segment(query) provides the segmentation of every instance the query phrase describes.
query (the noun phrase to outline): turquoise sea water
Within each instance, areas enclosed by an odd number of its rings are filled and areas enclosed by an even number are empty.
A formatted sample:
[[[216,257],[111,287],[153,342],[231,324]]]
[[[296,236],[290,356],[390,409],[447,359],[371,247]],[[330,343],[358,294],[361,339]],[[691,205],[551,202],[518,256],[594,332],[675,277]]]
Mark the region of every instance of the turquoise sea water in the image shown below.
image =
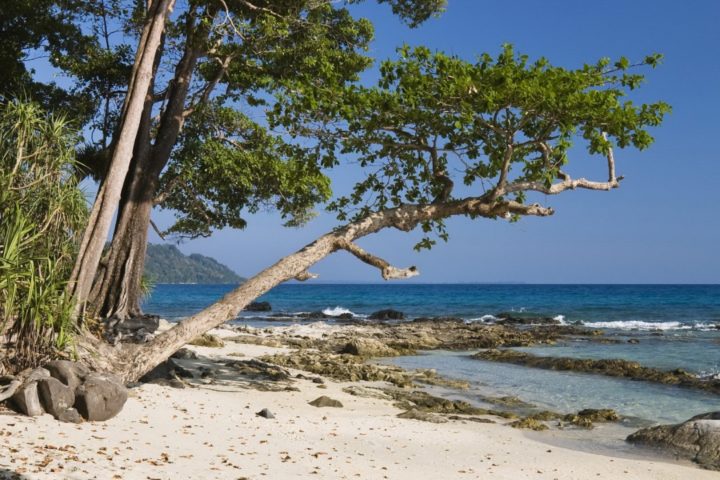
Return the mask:
[[[403,311],[408,318],[427,316],[457,316],[469,321],[491,322],[496,313],[509,311],[522,312],[558,318],[567,323],[578,323],[605,330],[605,336],[618,342],[603,344],[579,340],[555,346],[523,349],[535,354],[584,358],[622,358],[664,369],[682,368],[701,376],[718,375],[720,368],[720,285],[435,285],[393,283],[352,285],[292,284],[281,285],[259,299],[273,304],[273,314],[285,314],[280,318],[266,318],[257,313],[243,313],[235,322],[259,326],[275,325],[303,321],[293,315],[300,312],[323,311],[328,314],[352,313],[362,318],[379,309],[392,308]],[[482,395],[514,395],[545,408],[569,412],[584,408],[613,408],[637,422],[677,422],[699,413],[720,409],[720,396],[668,386],[568,372],[547,371],[469,359],[470,352],[430,352],[424,355],[383,360],[411,368],[434,368],[444,375],[469,380],[473,386],[469,391],[453,393],[469,400],[477,400]],[[176,320],[196,312],[219,298],[233,287],[220,285],[158,285],[144,307],[145,311]],[[632,337],[640,343],[627,343]]]

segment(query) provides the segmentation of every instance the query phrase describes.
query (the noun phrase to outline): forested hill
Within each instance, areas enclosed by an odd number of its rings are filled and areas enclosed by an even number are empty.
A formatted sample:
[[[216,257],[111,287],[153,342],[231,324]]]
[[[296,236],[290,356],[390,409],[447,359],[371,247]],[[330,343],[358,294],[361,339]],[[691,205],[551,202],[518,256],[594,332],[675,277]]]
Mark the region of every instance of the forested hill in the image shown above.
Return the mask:
[[[212,258],[198,254],[184,255],[175,245],[161,245],[149,244],[147,250],[145,273],[154,283],[187,283],[210,284],[241,284],[245,279],[239,276],[226,266]]]

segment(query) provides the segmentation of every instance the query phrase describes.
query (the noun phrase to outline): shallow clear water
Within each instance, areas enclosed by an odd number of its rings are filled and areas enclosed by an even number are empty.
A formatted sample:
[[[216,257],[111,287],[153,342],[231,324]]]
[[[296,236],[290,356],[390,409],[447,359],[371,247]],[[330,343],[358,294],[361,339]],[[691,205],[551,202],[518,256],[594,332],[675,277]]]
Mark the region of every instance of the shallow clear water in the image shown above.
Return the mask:
[[[613,408],[623,416],[636,417],[635,426],[645,423],[676,423],[697,414],[715,410],[720,407],[720,397],[714,394],[652,383],[577,373],[527,368],[522,366],[482,361],[469,358],[470,352],[433,351],[421,355],[383,359],[383,363],[391,363],[406,368],[433,368],[443,375],[454,378],[471,380],[471,389],[456,394],[474,402],[482,402],[481,396],[516,396],[541,408],[566,413],[574,412],[586,408]]]
[[[321,310],[333,314],[352,312],[361,318],[379,309],[392,308],[403,311],[409,319],[424,316],[458,316],[470,321],[480,321],[483,316],[512,311],[555,317],[559,315],[568,323],[580,322],[605,332],[605,336],[620,343],[601,343],[578,340],[555,346],[522,349],[535,354],[584,358],[621,358],[664,369],[682,368],[698,374],[718,374],[720,368],[720,285],[438,285],[404,284],[326,285],[311,284],[283,284],[257,300],[272,303],[274,313],[283,312],[287,314]],[[720,409],[720,396],[663,385],[568,372],[558,372],[469,359],[466,354],[454,352],[433,352],[425,355],[387,360],[407,368],[435,368],[442,374],[471,381],[473,388],[466,392],[454,392],[471,400],[478,400],[480,395],[514,395],[545,408],[566,412],[587,408],[613,408],[625,416],[636,417],[646,422],[679,422],[696,414]],[[176,320],[194,313],[211,304],[233,288],[226,285],[158,285],[144,306],[145,311]],[[256,313],[244,312],[236,321],[257,326],[273,326],[298,320],[290,318],[280,323]],[[637,344],[627,343],[630,338],[640,340]]]

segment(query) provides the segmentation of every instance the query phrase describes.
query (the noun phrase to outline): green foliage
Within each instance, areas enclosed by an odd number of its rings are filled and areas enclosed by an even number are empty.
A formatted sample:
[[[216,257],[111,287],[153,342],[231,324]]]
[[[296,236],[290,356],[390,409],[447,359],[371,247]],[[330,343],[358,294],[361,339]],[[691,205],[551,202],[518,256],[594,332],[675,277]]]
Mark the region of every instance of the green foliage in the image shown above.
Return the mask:
[[[63,292],[73,264],[78,232],[84,227],[87,212],[85,200],[72,173],[76,137],[71,134],[64,119],[46,116],[35,103],[9,102],[0,106],[0,331],[7,331],[16,352],[8,367],[15,369],[36,364],[54,348],[64,348],[74,333],[70,321],[71,303]]]
[[[380,70],[381,76],[376,87],[347,86],[342,93],[319,91],[311,100],[317,105],[314,111],[303,96],[292,94],[282,99],[275,109],[274,123],[294,130],[299,137],[318,137],[317,149],[325,151],[324,167],[338,165],[343,155],[351,155],[367,172],[350,194],[335,199],[329,206],[341,220],[360,218],[374,211],[409,203],[426,204],[454,198],[453,184],[464,183],[463,192],[471,196],[488,198],[501,189],[499,185],[507,159],[505,185],[513,184],[512,193],[520,203],[526,200],[525,191],[539,189],[523,187],[524,183],[549,187],[564,176],[563,166],[567,164],[569,151],[574,144],[584,144],[589,155],[607,155],[611,147],[645,149],[654,141],[647,128],[658,126],[670,108],[664,102],[636,105],[626,96],[644,80],[642,76],[629,70],[642,65],[656,66],[661,58],[654,54],[635,66],[623,58],[611,66],[608,59],[576,69],[557,68],[543,58],[533,62],[506,45],[498,57],[482,54],[475,63],[421,48],[401,47],[398,60],[383,62]],[[442,239],[448,237],[441,222],[422,224],[423,232],[435,231]],[[430,247],[434,241],[426,237],[418,247]]]

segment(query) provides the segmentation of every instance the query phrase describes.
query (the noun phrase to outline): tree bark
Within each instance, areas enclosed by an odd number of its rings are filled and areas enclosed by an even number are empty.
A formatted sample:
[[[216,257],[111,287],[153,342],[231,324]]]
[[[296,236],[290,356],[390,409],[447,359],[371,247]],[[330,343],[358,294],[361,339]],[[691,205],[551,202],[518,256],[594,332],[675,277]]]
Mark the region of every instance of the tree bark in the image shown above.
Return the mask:
[[[123,113],[119,136],[117,142],[114,146],[112,158],[107,175],[102,183],[92,209],[88,225],[84,233],[77,259],[69,284],[69,291],[75,301],[75,313],[79,314],[85,305],[91,290],[109,231],[113,216],[116,210],[130,165],[146,99],[151,83],[157,50],[160,46],[167,15],[175,0],[158,0],[152,4],[136,56],[134,72]]]
[[[95,369],[112,371],[127,382],[136,381],[194,338],[209,330],[235,318],[243,308],[256,298],[281,283],[294,278],[303,279],[309,277],[308,268],[339,249],[347,249],[364,261],[379,268],[385,273],[390,265],[351,244],[354,240],[390,227],[408,232],[415,228],[420,222],[457,215],[464,215],[497,218],[510,214],[544,216],[551,215],[554,210],[536,205],[524,205],[517,202],[489,200],[483,197],[474,197],[461,200],[425,205],[408,205],[371,214],[364,219],[324,235],[295,253],[283,258],[226,295],[219,301],[162,333],[146,344],[110,346],[88,335],[81,337],[78,342],[78,351],[85,362]],[[416,269],[412,267],[404,270],[396,269],[391,271],[416,274]]]
[[[210,31],[206,24],[197,30],[195,14],[190,14],[186,25],[187,33],[186,48],[176,68],[168,94],[168,103],[162,114],[154,146],[150,139],[153,93],[148,91],[142,124],[136,142],[132,165],[125,183],[118,219],[110,248],[89,299],[97,315],[103,318],[113,317],[124,318],[142,315],[140,304],[142,297],[141,287],[152,208],[161,173],[169,160],[174,146],[181,131],[184,121],[183,111],[198,58],[203,54],[203,43]]]

